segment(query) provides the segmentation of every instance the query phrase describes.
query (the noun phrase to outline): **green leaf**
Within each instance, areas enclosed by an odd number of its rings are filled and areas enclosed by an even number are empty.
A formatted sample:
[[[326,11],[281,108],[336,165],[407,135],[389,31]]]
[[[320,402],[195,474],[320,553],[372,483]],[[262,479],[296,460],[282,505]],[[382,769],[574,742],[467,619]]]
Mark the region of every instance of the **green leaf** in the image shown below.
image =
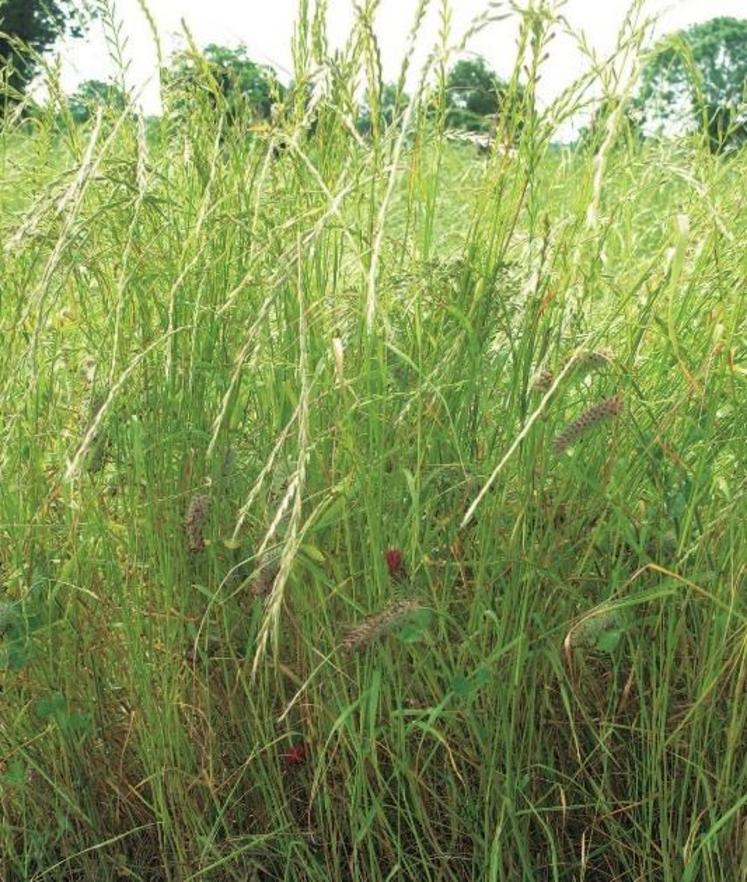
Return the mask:
[[[59,693],[53,693],[53,694],[38,701],[36,705],[36,714],[43,719],[55,718],[64,713],[66,704],[63,696]]]
[[[23,786],[26,781],[26,770],[20,759],[15,759],[11,761],[6,770],[0,777],[0,781],[11,786]]]
[[[449,689],[461,698],[466,698],[472,693],[472,685],[469,679],[462,675],[458,675],[451,681]]]
[[[453,679],[450,685],[450,690],[461,698],[467,698],[490,682],[492,678],[489,669],[482,667],[478,667],[470,676],[458,675]]]
[[[600,651],[612,654],[617,648],[621,640],[624,633],[622,629],[610,629],[601,632],[598,636],[596,642],[596,646]]]
[[[61,836],[67,833],[71,830],[71,825],[67,815],[58,808],[55,813],[57,822],[57,835]]]
[[[302,550],[311,560],[321,564],[325,562],[325,557],[321,550],[315,546],[310,544],[303,544],[301,547]]]
[[[215,596],[215,592],[210,590],[209,588],[198,583],[193,583],[192,587],[203,596],[209,600],[214,602]]]
[[[8,648],[5,657],[5,665],[12,673],[17,673],[21,670],[28,664],[30,657],[25,641],[15,640]]]
[[[421,609],[411,615],[410,620],[399,630],[398,637],[405,643],[413,643],[419,641],[429,629],[432,618],[432,612],[428,609]]]
[[[72,712],[73,713],[60,715],[58,722],[62,731],[72,735],[84,735],[91,731],[92,723],[92,718],[90,713]]]

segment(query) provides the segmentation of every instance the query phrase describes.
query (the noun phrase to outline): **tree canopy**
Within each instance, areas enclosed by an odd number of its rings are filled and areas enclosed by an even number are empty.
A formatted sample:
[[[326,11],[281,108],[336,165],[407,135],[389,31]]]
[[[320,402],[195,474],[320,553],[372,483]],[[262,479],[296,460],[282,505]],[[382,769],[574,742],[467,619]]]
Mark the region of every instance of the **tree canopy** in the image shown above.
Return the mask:
[[[601,101],[594,112],[587,126],[581,129],[578,140],[578,146],[594,153],[598,152],[603,142],[607,136],[609,123],[614,114],[619,113],[616,123],[616,144],[623,144],[642,143],[643,137],[643,132],[641,124],[640,109],[631,103],[621,108],[620,104],[622,100],[619,96],[608,96]]]
[[[747,20],[719,17],[704,23],[695,25],[663,39],[655,48],[650,61],[644,69],[639,100],[649,124],[673,123],[698,128],[707,135],[711,150],[720,151],[747,140],[747,108],[745,103],[747,84]]]
[[[488,66],[484,58],[478,57],[474,59],[464,59],[457,61],[448,74],[446,88],[447,123],[452,127],[474,131],[485,131],[489,129],[491,121],[497,116],[501,107],[505,86]]]
[[[126,104],[126,97],[120,86],[112,82],[105,82],[97,80],[89,80],[82,82],[69,101],[69,110],[74,121],[78,123],[86,122],[91,118],[93,110],[98,106],[103,105],[119,112],[124,111]]]
[[[196,98],[201,94],[206,96],[211,106],[220,106],[230,120],[234,121],[244,117],[247,121],[266,120],[270,118],[273,105],[281,98],[285,91],[272,68],[257,63],[250,59],[244,46],[232,48],[210,43],[200,57],[190,53],[183,53],[176,58],[173,65],[165,74],[165,79],[175,90],[182,105],[187,97]]]
[[[472,59],[458,60],[448,73],[446,84],[446,122],[451,127],[472,132],[487,133],[513,143],[520,135],[527,121],[535,112],[525,89],[517,83],[506,83],[487,64],[484,58],[479,57]]]
[[[407,103],[410,97],[405,93],[400,93],[396,84],[392,83],[384,83],[381,87],[378,105],[378,112],[382,127],[390,127]],[[357,122],[358,129],[362,132],[368,133],[372,130],[374,121],[374,110],[366,103],[361,109]]]
[[[25,91],[38,69],[38,57],[51,47],[60,36],[66,33],[80,34],[84,19],[80,4],[74,0],[4,0],[0,6],[0,63],[6,70],[6,81],[12,96]],[[33,51],[23,51],[26,46]]]

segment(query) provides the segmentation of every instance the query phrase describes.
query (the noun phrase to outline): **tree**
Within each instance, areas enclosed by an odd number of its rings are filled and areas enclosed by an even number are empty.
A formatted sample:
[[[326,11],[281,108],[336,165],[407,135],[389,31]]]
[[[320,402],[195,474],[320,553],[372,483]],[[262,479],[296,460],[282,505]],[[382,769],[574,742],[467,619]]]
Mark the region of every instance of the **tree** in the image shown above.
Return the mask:
[[[80,123],[86,122],[91,118],[93,109],[98,106],[103,105],[121,113],[126,107],[126,98],[120,87],[115,83],[96,80],[87,80],[80,85],[69,101],[69,107],[71,115],[75,122]]]
[[[384,83],[381,88],[378,105],[380,125],[385,128],[390,127],[397,117],[409,103],[409,96],[405,93],[400,93],[396,84],[392,83]],[[357,129],[364,134],[370,133],[373,127],[373,110],[366,104],[362,108],[357,121]]]
[[[273,105],[281,99],[285,91],[271,67],[258,64],[249,58],[245,47],[230,48],[210,43],[201,57],[191,53],[183,53],[176,58],[172,67],[165,75],[165,80],[176,93],[177,104],[183,109],[185,104],[204,96],[212,108],[224,111],[230,123],[243,119],[251,121],[270,119]]]
[[[648,123],[700,130],[707,138],[712,151],[719,152],[736,147],[747,140],[747,20],[719,17],[702,24],[698,24],[663,39],[655,48],[651,59],[643,72],[639,102],[644,110]]]
[[[457,62],[448,74],[446,86],[446,100],[447,122],[450,127],[464,129],[471,131],[489,131],[492,121],[498,116],[506,91],[506,87],[488,66],[482,56],[475,59],[463,59]]]
[[[63,34],[70,33],[80,35],[85,20],[80,5],[74,0],[4,0],[0,6],[0,63],[6,70],[6,81],[11,98],[18,97],[30,83],[38,69],[38,58]]]
[[[223,95],[229,103],[246,103],[254,115],[264,120],[270,119],[273,106],[282,95],[283,89],[272,67],[257,64],[248,57],[244,46],[233,49],[210,43],[205,50],[205,56],[220,84]]]
[[[620,111],[620,96],[610,96],[603,99],[595,111],[588,125],[581,129],[577,143],[579,147],[594,153],[598,152],[607,136],[609,121],[618,110],[621,116],[616,122],[616,144],[631,144],[643,142],[640,109],[629,103]]]

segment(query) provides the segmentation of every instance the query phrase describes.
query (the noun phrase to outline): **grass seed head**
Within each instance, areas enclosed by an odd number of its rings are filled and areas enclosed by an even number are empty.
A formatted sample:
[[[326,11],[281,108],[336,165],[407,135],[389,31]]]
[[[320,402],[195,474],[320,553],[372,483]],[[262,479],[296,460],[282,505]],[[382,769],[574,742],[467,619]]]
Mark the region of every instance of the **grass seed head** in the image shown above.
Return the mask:
[[[345,357],[344,344],[342,338],[338,336],[335,336],[332,341],[332,346],[335,369],[336,381],[338,385],[342,385],[344,382],[344,361]]]
[[[621,395],[616,395],[592,407],[583,413],[563,430],[555,439],[553,443],[553,452],[557,455],[561,454],[580,438],[602,422],[618,417],[622,409],[622,399]]]
[[[540,369],[535,375],[532,380],[532,389],[537,392],[545,393],[549,390],[553,383],[555,378],[552,372],[546,369]]]
[[[614,361],[614,355],[609,349],[601,349],[599,350],[590,350],[576,353],[571,360],[571,366],[570,370],[574,372],[586,372],[603,369],[610,366]]]
[[[81,374],[84,384],[90,388],[93,386],[96,378],[97,368],[96,360],[91,356],[87,356],[83,361],[81,368]]]
[[[394,602],[378,613],[367,618],[359,625],[351,629],[342,641],[342,648],[345,652],[350,653],[364,649],[385,634],[402,622],[413,613],[421,609],[422,605],[418,601],[412,600],[400,600]]]
[[[205,542],[203,533],[204,525],[207,515],[209,507],[209,496],[202,494],[198,494],[193,496],[190,502],[185,521],[186,532],[189,550],[194,553],[202,551],[205,547]]]

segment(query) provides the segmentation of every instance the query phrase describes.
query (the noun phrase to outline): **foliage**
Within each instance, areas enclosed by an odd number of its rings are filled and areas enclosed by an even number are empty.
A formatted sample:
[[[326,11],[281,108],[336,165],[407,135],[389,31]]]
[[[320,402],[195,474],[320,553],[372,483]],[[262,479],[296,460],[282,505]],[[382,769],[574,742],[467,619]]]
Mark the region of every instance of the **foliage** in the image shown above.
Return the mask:
[[[75,0],[4,0],[0,7],[0,64],[7,67],[7,84],[9,97],[13,98],[24,91],[37,71],[39,56],[49,49],[60,36],[66,33],[80,34],[84,20],[80,3]]]
[[[488,131],[492,120],[500,112],[505,86],[498,79],[496,74],[488,67],[484,58],[478,57],[474,59],[462,59],[456,62],[448,74],[446,85],[447,122],[450,127],[473,131]]]
[[[409,99],[407,94],[400,93],[396,84],[390,83],[384,83],[381,88],[377,109],[382,127],[390,127],[406,105]],[[372,130],[374,110],[369,105],[365,105],[360,112],[357,122],[358,129],[364,133],[368,133]]]
[[[527,91],[516,83],[510,85],[500,80],[495,72],[489,68],[484,58],[478,56],[474,59],[461,59],[452,67],[447,76],[445,100],[446,123],[451,128],[494,135],[500,130],[502,141],[514,142],[522,132],[529,116],[536,114],[535,108],[529,105]]]
[[[739,148],[747,142],[747,104],[732,106],[721,104],[707,105],[703,108],[702,125],[707,135],[709,146],[713,153],[730,152]]]
[[[607,136],[609,124],[615,125],[615,143],[620,147],[629,146],[641,143],[644,138],[639,108],[628,104],[620,110],[620,103],[622,99],[615,97],[608,97],[603,100],[595,110],[589,124],[581,130],[578,140],[578,146],[596,153],[599,149]]]
[[[698,127],[706,137],[713,153],[740,145],[747,137],[747,20],[720,17],[691,27],[661,41],[644,69],[639,100],[651,122],[680,123]]]
[[[126,98],[120,86],[115,83],[96,80],[88,80],[83,82],[69,100],[69,109],[74,122],[81,123],[88,121],[96,107],[104,106],[116,112],[122,112],[126,105]]]
[[[225,114],[229,122],[269,120],[275,103],[281,99],[285,91],[271,67],[256,63],[248,57],[246,47],[231,48],[210,43],[201,56],[191,52],[183,52],[175,58],[171,67],[164,72],[164,80],[174,99],[182,109],[206,99],[209,106]]]

